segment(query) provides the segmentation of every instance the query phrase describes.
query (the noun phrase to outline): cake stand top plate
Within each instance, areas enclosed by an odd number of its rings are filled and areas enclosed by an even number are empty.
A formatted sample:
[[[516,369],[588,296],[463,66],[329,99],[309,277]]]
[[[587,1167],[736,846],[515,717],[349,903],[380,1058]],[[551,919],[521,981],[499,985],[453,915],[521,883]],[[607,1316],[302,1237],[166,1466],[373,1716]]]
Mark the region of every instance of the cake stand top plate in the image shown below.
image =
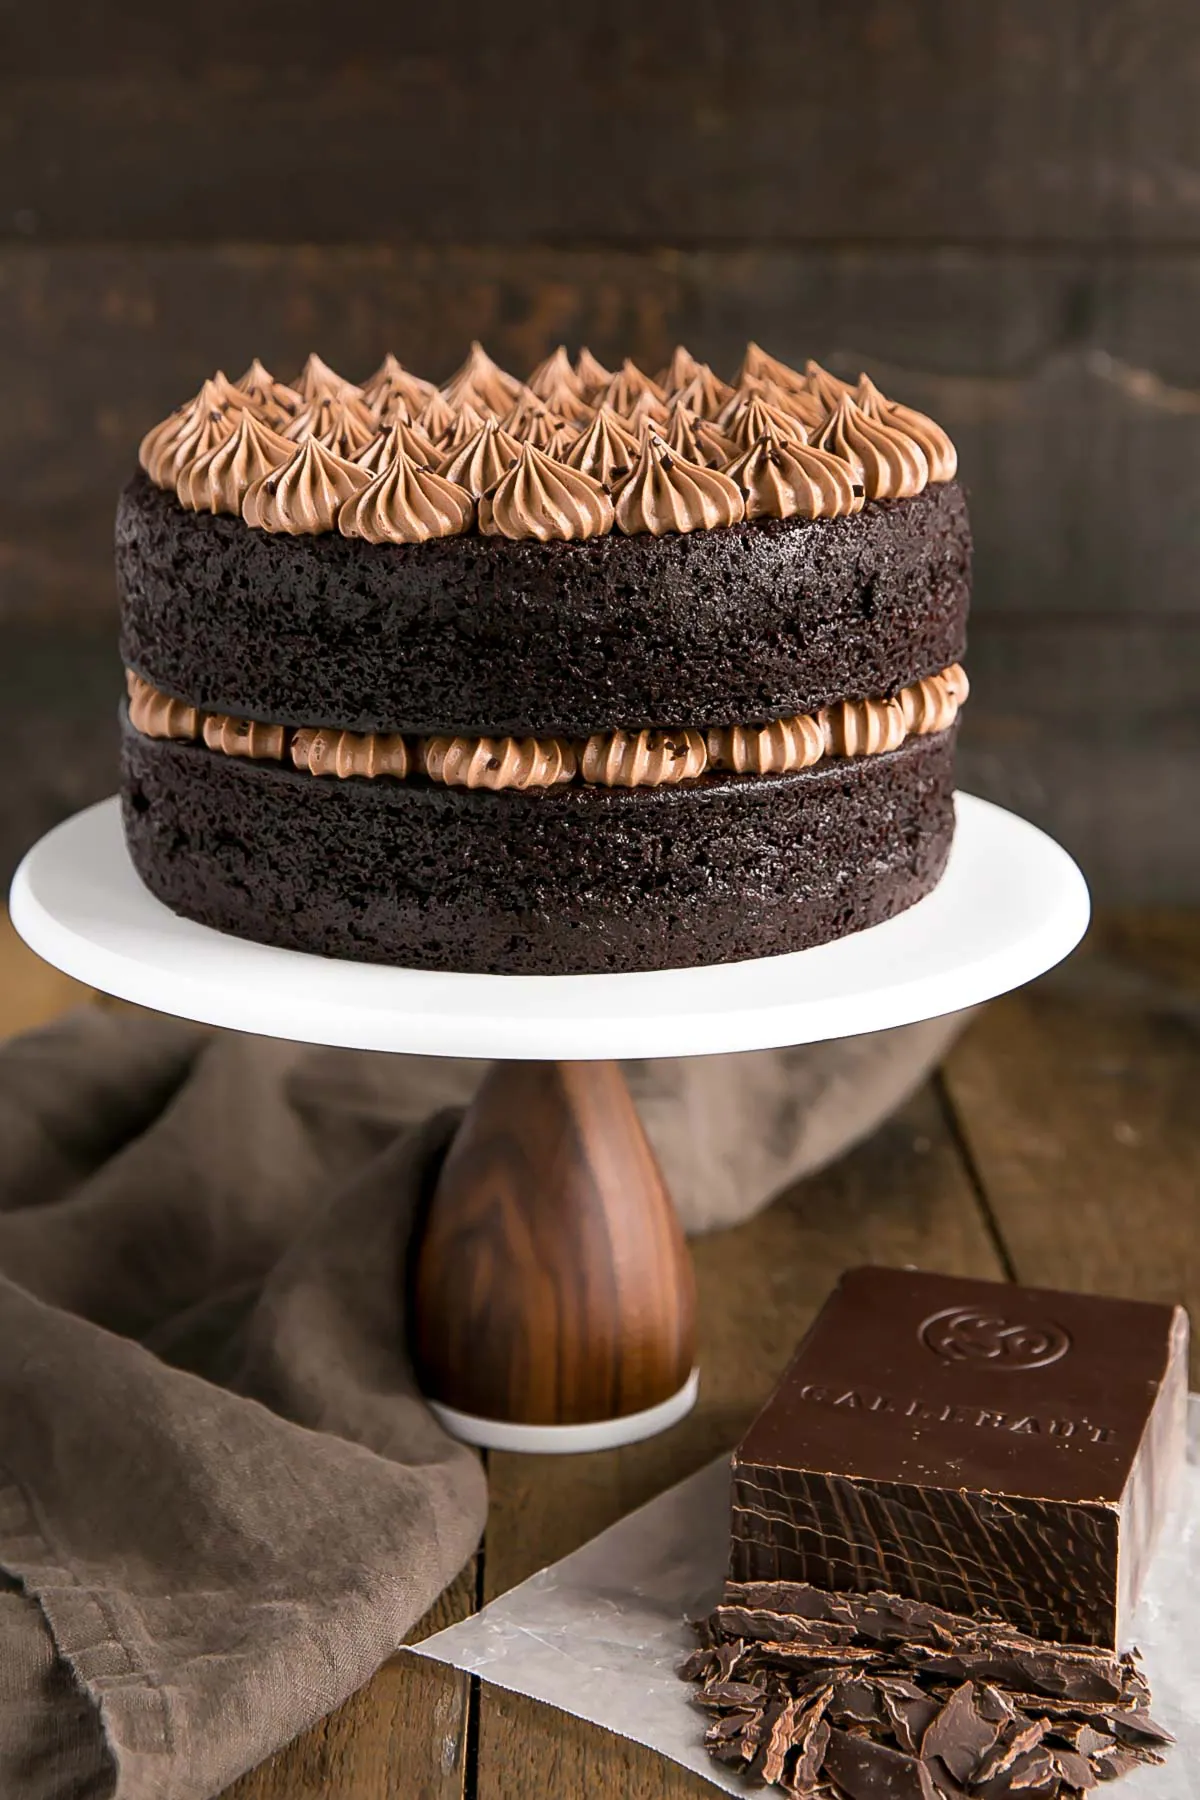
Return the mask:
[[[14,877],[10,910],[15,928],[37,954],[85,984],[148,1008],[251,1033],[344,1047],[462,1057],[586,1060],[732,1052],[800,1044],[898,1026],[974,1005],[1025,983],[1067,956],[1086,930],[1090,905],[1083,876],[1065,851],[1031,824],[981,799],[958,795],[956,834],[946,874],[932,894],[898,917],[849,937],[799,953],[725,965],[639,974],[529,977],[438,973],[343,961],[243,941],[175,916],[141,885],[125,849],[118,800],[106,800],[57,826],[28,853]]]

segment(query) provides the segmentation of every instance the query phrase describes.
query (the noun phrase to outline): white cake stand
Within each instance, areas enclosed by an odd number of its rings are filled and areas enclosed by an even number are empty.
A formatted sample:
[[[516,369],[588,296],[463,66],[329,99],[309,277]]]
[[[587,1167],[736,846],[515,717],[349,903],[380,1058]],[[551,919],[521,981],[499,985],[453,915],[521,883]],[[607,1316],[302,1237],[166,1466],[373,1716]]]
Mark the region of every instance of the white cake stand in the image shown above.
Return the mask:
[[[956,835],[945,876],[931,895],[894,920],[810,951],[736,964],[644,974],[537,977],[436,973],[339,961],[239,940],[176,917],[142,887],[126,854],[117,800],[104,801],[55,828],[28,853],[14,877],[10,900],[12,923],[35,953],[80,981],[137,1004],[218,1026],[323,1045],[506,1061],[499,1090],[481,1093],[459,1137],[472,1138],[470,1179],[448,1159],[421,1255],[429,1279],[416,1298],[449,1341],[429,1352],[434,1362],[505,1360],[512,1348],[490,1324],[506,1305],[495,1269],[519,1285],[509,1224],[488,1246],[488,1311],[455,1327],[473,1285],[463,1259],[479,1255],[481,1179],[493,1213],[529,1207],[526,1238],[575,1281],[552,1326],[542,1318],[512,1354],[524,1369],[574,1335],[564,1363],[597,1355],[619,1372],[623,1338],[635,1338],[640,1369],[656,1336],[674,1335],[676,1370],[680,1343],[688,1342],[690,1274],[679,1229],[626,1095],[584,1084],[580,1063],[774,1048],[881,1030],[970,1007],[1028,982],[1068,955],[1086,931],[1090,905],[1083,876],[1065,851],[1031,824],[979,798],[958,795]],[[683,1416],[695,1398],[695,1372],[661,1392],[661,1369],[636,1406],[614,1372],[615,1416],[590,1417],[577,1397],[564,1423],[491,1416],[453,1403],[453,1378],[434,1379],[435,1405],[451,1428],[474,1442],[513,1450],[595,1449],[651,1435]],[[535,1125],[548,1188],[541,1194],[525,1148],[517,1180],[496,1143],[542,1112]],[[612,1260],[605,1272],[607,1319],[591,1315],[587,1281],[601,1240]],[[549,1062],[558,1073],[548,1112],[529,1081],[531,1065]],[[590,1138],[587,1166],[563,1172],[563,1145]],[[439,1227],[461,1203],[475,1208],[473,1224]]]

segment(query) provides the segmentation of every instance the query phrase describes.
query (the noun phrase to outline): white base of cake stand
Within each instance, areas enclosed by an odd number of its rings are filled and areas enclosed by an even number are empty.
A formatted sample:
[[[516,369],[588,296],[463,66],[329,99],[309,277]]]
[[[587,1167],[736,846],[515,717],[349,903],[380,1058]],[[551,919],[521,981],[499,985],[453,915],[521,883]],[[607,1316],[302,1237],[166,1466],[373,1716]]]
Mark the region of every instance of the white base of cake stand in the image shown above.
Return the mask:
[[[694,1405],[699,1391],[699,1369],[694,1369],[682,1389],[664,1401],[635,1413],[578,1424],[562,1425],[527,1424],[466,1414],[435,1400],[428,1403],[445,1429],[454,1436],[483,1448],[532,1454],[571,1454],[611,1449],[660,1434],[687,1416]]]
[[[337,960],[241,940],[175,916],[142,886],[127,855],[116,799],[102,802],[57,826],[28,853],[14,876],[9,907],[15,928],[38,955],[85,984],[151,1009],[255,1034],[350,1048],[467,1058],[597,1060],[749,1051],[858,1035],[962,1010],[1030,981],[1066,956],[1085,932],[1090,906],[1083,876],[1066,852],[1031,824],[979,798],[958,795],[956,834],[945,875],[933,893],[894,919],[815,949],[750,961],[642,974],[555,976],[500,976],[432,972]]]
[[[340,961],[240,940],[175,916],[141,885],[125,849],[118,801],[104,801],[55,828],[27,854],[14,879],[10,900],[12,923],[34,952],[80,981],[128,1001],[205,1023],[262,1035],[350,1048],[515,1062],[577,1063],[775,1048],[886,1029],[970,1007],[1030,981],[1068,955],[1087,929],[1089,902],[1084,878],[1066,852],[1032,825],[980,799],[958,795],[956,835],[946,871],[935,891],[899,917],[838,941],[799,953],[719,966],[638,974],[541,977],[440,973]],[[696,1399],[695,1371],[676,1393],[639,1411],[583,1423],[535,1424],[479,1417],[433,1401],[447,1428],[484,1447],[544,1452],[608,1448],[654,1434],[683,1417]]]

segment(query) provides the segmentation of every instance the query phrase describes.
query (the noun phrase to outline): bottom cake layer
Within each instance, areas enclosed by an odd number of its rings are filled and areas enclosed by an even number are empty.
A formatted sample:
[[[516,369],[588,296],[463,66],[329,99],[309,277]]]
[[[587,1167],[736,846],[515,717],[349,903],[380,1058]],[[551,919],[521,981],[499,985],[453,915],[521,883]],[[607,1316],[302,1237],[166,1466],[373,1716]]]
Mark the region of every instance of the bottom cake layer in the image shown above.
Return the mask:
[[[243,938],[337,957],[446,971],[543,974],[634,971],[732,961],[799,950],[854,932],[903,911],[933,889],[944,868],[953,832],[953,728],[878,755],[827,759],[806,770],[778,776],[708,775],[692,783],[633,790],[581,786],[498,793],[387,779],[331,779],[214,753],[202,744],[146,739],[125,722],[122,753],[124,826],[133,862],[146,886],[173,911]]]

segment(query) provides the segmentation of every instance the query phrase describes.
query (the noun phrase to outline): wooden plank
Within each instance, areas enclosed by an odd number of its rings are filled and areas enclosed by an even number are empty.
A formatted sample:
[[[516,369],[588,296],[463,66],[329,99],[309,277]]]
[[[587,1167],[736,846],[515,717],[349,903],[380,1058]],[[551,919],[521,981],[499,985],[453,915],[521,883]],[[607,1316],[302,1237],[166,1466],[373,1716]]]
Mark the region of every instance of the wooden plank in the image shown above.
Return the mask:
[[[0,230],[58,237],[339,241],[363,237],[475,239],[483,226],[495,241],[721,242],[845,238],[1196,239],[1198,227],[1197,17],[1185,0],[1096,5],[1095,0],[1010,0],[1002,7],[964,7],[955,0],[870,0],[853,8],[815,0],[761,0],[753,7],[638,0],[528,0],[498,20],[482,0],[334,16],[311,0],[252,19],[231,0],[179,11],[140,2],[122,9],[122,30],[105,31],[101,11],[77,4],[22,15],[0,60],[5,140],[21,151],[0,159]]]
[[[0,794],[0,901],[19,857],[53,824],[116,789],[117,781],[117,707],[122,690],[120,666],[115,649],[115,625],[17,628],[0,623],[0,766],[7,772]]]
[[[400,1653],[341,1708],[229,1788],[221,1800],[462,1800],[467,1768],[469,1677],[445,1666]],[[474,1607],[476,1568],[474,1559],[409,1636],[412,1643],[465,1617]]]
[[[960,784],[1017,810],[1056,834],[1080,859],[1098,895],[1112,902],[1158,902],[1200,896],[1200,833],[1181,829],[1200,790],[1200,626],[1157,621],[1015,620],[991,615],[973,626],[968,661],[973,690],[960,741]],[[18,856],[43,830],[70,811],[113,790],[116,783],[115,707],[121,686],[110,628],[0,621],[0,764],[22,771],[0,794],[0,880],[6,879]],[[54,754],[29,757],[28,745],[52,743]]]
[[[1148,621],[1012,621],[992,614],[973,623],[967,662],[973,686],[960,740],[959,785],[1017,811],[1050,831],[1079,859],[1098,899],[1111,904],[1177,902],[1200,898],[1200,833],[1187,827],[1200,791],[1200,631],[1181,623],[1169,627]]]
[[[803,247],[636,252],[509,248],[228,246],[126,249],[93,245],[0,251],[0,615],[112,617],[111,519],[117,493],[133,469],[139,436],[220,365],[236,373],[257,352],[282,373],[292,373],[313,344],[350,375],[365,375],[389,345],[419,369],[445,374],[475,334],[522,372],[559,339],[658,365],[678,337],[731,373],[750,334],[784,357],[819,356],[850,375],[865,365],[898,394],[943,419],[958,440],[976,522],[979,613],[1041,618],[1084,614],[1199,617],[1200,363],[1200,253],[1182,252],[1133,259],[1069,252]]]
[[[937,1100],[927,1088],[865,1145],[743,1226],[696,1241],[702,1376],[701,1398],[693,1415],[665,1436],[602,1455],[558,1459],[493,1455],[489,1461],[491,1509],[485,1547],[485,1588],[489,1598],[556,1559],[668,1485],[730,1448],[771,1387],[838,1273],[860,1261],[907,1263],[984,1275],[1000,1273],[995,1251]],[[540,1705],[484,1686],[481,1695],[477,1795],[485,1800],[549,1793],[563,1798],[604,1791],[669,1800],[710,1792],[702,1783],[650,1753]]]
[[[1200,1082],[1200,914],[1102,918],[1084,949],[1056,975],[989,1007],[950,1056],[945,1082],[1018,1279],[1186,1303],[1200,1319],[1200,1139],[1195,1102]]]
[[[90,991],[36,957],[18,937],[5,912],[0,908],[0,1040],[47,1023],[76,1005],[86,1003],[93,998]]]

